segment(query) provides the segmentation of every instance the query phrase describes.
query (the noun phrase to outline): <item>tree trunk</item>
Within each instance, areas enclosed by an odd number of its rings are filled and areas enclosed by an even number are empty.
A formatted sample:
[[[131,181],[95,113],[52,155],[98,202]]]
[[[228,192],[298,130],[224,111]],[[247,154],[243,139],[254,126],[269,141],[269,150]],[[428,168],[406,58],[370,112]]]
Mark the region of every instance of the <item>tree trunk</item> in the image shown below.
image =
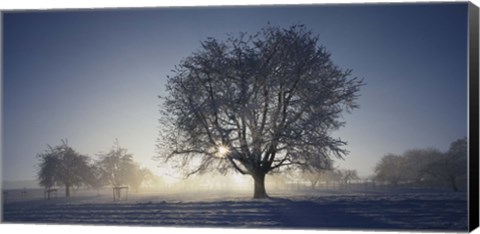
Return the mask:
[[[265,173],[260,172],[260,173],[255,174],[252,176],[254,180],[254,193],[253,197],[254,199],[263,198],[268,198],[268,196],[265,189]]]
[[[66,184],[68,185],[65,185],[65,187],[66,197],[70,197],[70,185]]]

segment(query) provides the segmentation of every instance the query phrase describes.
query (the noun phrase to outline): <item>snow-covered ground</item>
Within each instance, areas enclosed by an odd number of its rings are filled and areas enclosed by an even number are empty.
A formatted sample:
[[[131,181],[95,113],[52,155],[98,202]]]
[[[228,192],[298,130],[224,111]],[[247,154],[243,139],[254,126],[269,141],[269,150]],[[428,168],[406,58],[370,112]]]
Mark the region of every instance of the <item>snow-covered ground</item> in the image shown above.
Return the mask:
[[[8,191],[3,203],[3,222],[12,223],[96,224],[117,225],[166,226],[215,227],[259,227],[278,228],[372,230],[412,230],[467,231],[467,196],[465,192],[455,193],[447,191],[423,190],[416,189],[388,190],[373,189],[365,190],[355,190],[341,189],[339,190],[305,190],[293,192],[274,191],[270,193],[271,199],[252,200],[250,191],[208,191],[184,193],[170,192],[130,193],[127,201],[112,202],[112,195],[104,191],[99,195],[95,192],[76,192],[71,198],[66,198],[60,192],[57,197],[50,200],[43,200],[41,191],[28,191],[27,195],[19,195],[21,191]]]

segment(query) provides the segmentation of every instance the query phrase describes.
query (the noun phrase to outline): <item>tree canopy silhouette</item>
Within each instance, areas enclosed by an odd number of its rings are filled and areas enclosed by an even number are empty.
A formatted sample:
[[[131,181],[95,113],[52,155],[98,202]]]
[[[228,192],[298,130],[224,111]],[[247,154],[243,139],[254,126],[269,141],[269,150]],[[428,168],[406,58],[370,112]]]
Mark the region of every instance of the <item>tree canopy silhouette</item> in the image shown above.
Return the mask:
[[[62,144],[54,147],[48,146],[48,150],[43,153],[36,155],[40,162],[39,165],[40,169],[37,174],[40,185],[48,189],[56,185],[65,187],[66,198],[70,196],[70,187],[75,186],[90,185],[92,172],[89,163],[89,157],[80,154],[71,148],[68,144],[66,140],[62,140]]]
[[[341,158],[348,152],[343,148],[347,143],[331,136],[332,131],[337,130],[346,123],[341,119],[343,111],[349,111],[358,107],[356,102],[363,80],[355,77],[351,78],[351,70],[343,70],[333,63],[327,50],[319,44],[319,37],[314,35],[302,25],[295,25],[286,29],[269,25],[254,35],[242,33],[237,37],[230,36],[224,42],[211,37],[201,43],[201,48],[185,59],[173,70],[174,75],[168,77],[167,95],[162,97],[163,103],[160,136],[158,146],[160,152],[156,159],[176,162],[178,167],[189,168],[188,174],[207,171],[213,168],[222,172],[233,169],[243,174],[251,175],[254,180],[254,198],[267,197],[264,183],[265,175],[273,170],[298,167],[303,168],[322,169],[331,157]]]

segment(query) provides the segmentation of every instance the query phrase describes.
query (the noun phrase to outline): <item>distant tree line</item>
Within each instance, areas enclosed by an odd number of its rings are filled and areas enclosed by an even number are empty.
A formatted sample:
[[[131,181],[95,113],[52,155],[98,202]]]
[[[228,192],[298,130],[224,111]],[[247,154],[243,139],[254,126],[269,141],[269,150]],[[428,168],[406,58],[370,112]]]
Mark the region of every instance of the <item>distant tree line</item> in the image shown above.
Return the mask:
[[[99,189],[105,186],[113,186],[113,187],[125,185],[129,186],[137,191],[142,183],[158,179],[149,169],[143,168],[133,160],[133,155],[127,152],[127,149],[120,147],[117,140],[111,150],[106,153],[98,153],[99,158],[95,160],[74,150],[73,148],[69,146],[67,140],[62,140],[61,144],[53,147],[49,145],[46,151],[37,155],[39,162],[39,170],[37,175],[40,185],[48,189],[50,189],[56,186],[65,187],[65,193],[66,197],[70,197],[72,188],[87,187],[94,189]]]
[[[326,185],[333,184],[340,184],[347,185],[351,183],[356,180],[360,179],[356,170],[344,169],[331,169],[327,170],[313,172],[309,172],[303,173],[303,177],[309,182],[312,189],[314,189],[321,183]]]
[[[395,186],[402,184],[417,185],[442,186],[449,186],[453,191],[458,191],[461,186],[465,186],[467,181],[467,139],[463,138],[452,142],[448,151],[442,152],[436,149],[419,149],[409,150],[400,155],[392,154],[386,154],[376,166],[374,180]]]
[[[312,189],[314,189],[321,183],[326,185],[333,184],[340,184],[347,185],[351,183],[352,181],[360,179],[356,170],[346,169],[341,169],[334,167],[334,163],[333,160],[328,160],[323,169],[310,170],[306,170],[301,173],[303,178],[309,182]]]

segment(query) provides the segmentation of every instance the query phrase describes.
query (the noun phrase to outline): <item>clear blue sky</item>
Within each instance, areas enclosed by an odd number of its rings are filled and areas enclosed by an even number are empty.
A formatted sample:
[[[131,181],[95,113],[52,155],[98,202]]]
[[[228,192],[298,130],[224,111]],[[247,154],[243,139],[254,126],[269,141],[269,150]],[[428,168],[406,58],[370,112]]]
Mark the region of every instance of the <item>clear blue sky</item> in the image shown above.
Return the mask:
[[[3,71],[2,176],[4,180],[27,180],[35,178],[37,160],[35,155],[45,150],[48,144],[53,145],[60,143],[60,139],[68,138],[70,145],[79,152],[95,157],[96,152],[109,150],[116,138],[132,153],[137,161],[158,173],[157,162],[151,159],[155,152],[155,141],[158,136],[159,101],[157,95],[164,94],[166,77],[180,60],[198,49],[201,41],[208,37],[225,38],[226,33],[235,34],[241,31],[256,32],[268,23],[279,26],[289,26],[296,23],[304,24],[320,37],[320,41],[332,54],[332,60],[341,67],[353,69],[353,75],[365,78],[367,85],[361,90],[360,109],[345,115],[346,127],[334,134],[347,141],[350,155],[338,165],[344,168],[357,169],[361,175],[369,175],[377,162],[385,153],[401,153],[408,149],[434,147],[445,151],[451,142],[467,135],[467,3],[412,5],[326,5],[303,7],[182,8],[165,8],[149,9],[4,13],[3,18]]]

